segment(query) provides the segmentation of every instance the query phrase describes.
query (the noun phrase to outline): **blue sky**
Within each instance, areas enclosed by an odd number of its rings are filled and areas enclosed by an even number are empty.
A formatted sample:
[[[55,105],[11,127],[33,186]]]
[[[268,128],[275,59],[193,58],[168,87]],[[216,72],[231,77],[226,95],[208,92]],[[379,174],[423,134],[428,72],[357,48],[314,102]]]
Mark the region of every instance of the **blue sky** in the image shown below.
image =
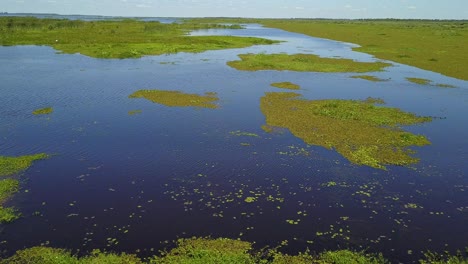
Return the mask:
[[[337,18],[387,18],[468,19],[468,0],[249,0],[109,0],[0,0],[0,12],[20,12],[43,13],[102,15],[131,16],[179,17],[221,16],[248,17],[274,17]]]

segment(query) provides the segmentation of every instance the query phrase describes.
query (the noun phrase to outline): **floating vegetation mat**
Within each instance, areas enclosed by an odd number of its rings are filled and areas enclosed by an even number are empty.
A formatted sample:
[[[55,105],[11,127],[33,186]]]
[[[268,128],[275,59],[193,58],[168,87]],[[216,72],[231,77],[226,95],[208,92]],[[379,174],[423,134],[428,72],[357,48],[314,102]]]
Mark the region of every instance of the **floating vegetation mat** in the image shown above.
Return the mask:
[[[15,174],[27,169],[31,166],[34,161],[48,158],[48,155],[43,153],[34,155],[17,157],[8,157],[0,156],[0,176],[7,176]],[[18,180],[14,179],[4,179],[0,181],[0,223],[11,222],[15,220],[19,217],[19,213],[13,208],[6,208],[2,206],[4,202],[17,192],[19,188],[19,184]]]
[[[45,108],[37,109],[33,111],[33,114],[36,115],[44,115],[51,114],[53,112],[53,108],[51,107],[47,107]]]
[[[353,163],[383,169],[388,165],[407,165],[417,163],[418,159],[411,156],[415,152],[407,148],[411,146],[423,146],[431,143],[423,136],[403,131],[399,125],[409,125],[431,121],[430,117],[419,117],[411,113],[407,113],[395,108],[375,106],[384,102],[380,99],[369,98],[363,101],[347,100],[305,100],[295,93],[267,93],[261,100],[261,110],[266,117],[267,126],[283,127],[289,129],[292,134],[304,140],[307,144],[320,146],[335,150]]]
[[[204,95],[190,94],[183,93],[179,91],[153,90],[140,90],[128,96],[131,98],[143,98],[151,101],[155,103],[173,107],[194,107],[209,108],[214,109],[219,106],[213,103],[219,100],[215,93],[208,92]]]
[[[230,61],[227,64],[235,69],[247,71],[270,70],[285,70],[305,72],[354,72],[359,73],[368,72],[381,71],[386,67],[390,66],[391,64],[380,62],[359,62],[348,59],[324,58],[310,54],[296,54],[292,55],[284,54],[252,54],[251,53],[238,55],[242,60]]]
[[[374,76],[366,75],[358,75],[354,76],[351,76],[351,78],[360,79],[369,80],[367,81],[377,82],[386,81],[385,79],[381,79]]]
[[[426,79],[420,78],[413,78],[407,77],[406,79],[411,82],[414,83],[424,85],[429,85],[432,81]]]
[[[300,86],[296,84],[289,82],[279,82],[277,83],[272,83],[271,86],[283,89],[298,90],[300,89]]]

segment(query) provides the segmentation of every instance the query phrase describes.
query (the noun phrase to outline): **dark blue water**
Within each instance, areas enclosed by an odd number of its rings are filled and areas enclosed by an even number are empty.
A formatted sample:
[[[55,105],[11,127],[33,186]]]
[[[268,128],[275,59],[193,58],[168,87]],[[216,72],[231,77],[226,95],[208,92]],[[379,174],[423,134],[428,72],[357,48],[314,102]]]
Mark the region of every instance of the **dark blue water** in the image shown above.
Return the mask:
[[[283,71],[242,72],[228,67],[225,62],[237,59],[238,54],[253,52],[315,53],[322,56],[350,58],[362,61],[374,61],[372,56],[351,51],[352,45],[251,25],[245,30],[200,31],[192,34],[227,34],[245,36],[257,36],[286,41],[277,45],[190,54],[185,53],[120,60],[95,59],[79,55],[58,54],[50,47],[26,46],[0,47],[0,155],[11,156],[45,152],[53,155],[50,159],[38,162],[21,176],[23,190],[6,205],[17,207],[23,214],[22,218],[11,224],[0,226],[0,248],[6,256],[18,249],[43,244],[84,252],[96,248],[150,255],[178,237],[203,236],[238,238],[256,242],[255,247],[275,246],[286,240],[285,252],[293,253],[309,248],[314,251],[343,248],[367,249],[371,252],[383,252],[384,256],[395,261],[409,262],[417,260],[425,250],[452,251],[467,247],[468,196],[468,137],[468,82],[399,64],[373,75],[392,80],[377,83],[349,78],[352,74],[306,73]],[[370,96],[384,99],[388,105],[421,115],[438,117],[433,122],[404,128],[411,132],[425,135],[433,144],[413,149],[421,162],[411,168],[391,166],[385,171],[351,164],[334,151],[306,144],[288,132],[269,134],[260,129],[266,120],[259,107],[260,99],[267,92],[280,91],[269,83],[290,81],[301,85],[303,97],[309,99],[364,99]],[[220,109],[175,108],[159,105],[143,99],[131,99],[127,96],[140,89],[178,90],[189,93],[217,92]],[[418,77],[458,87],[451,89],[409,83],[405,77]],[[32,110],[52,105],[54,113],[48,116],[32,116]],[[229,132],[238,131],[257,133],[259,137],[234,136]],[[143,110],[140,115],[128,115],[129,110]],[[258,197],[254,203],[244,202],[246,197]],[[417,209],[407,208],[409,203],[418,205]],[[286,220],[298,221],[298,225],[290,225]],[[108,242],[115,238],[118,243]]]

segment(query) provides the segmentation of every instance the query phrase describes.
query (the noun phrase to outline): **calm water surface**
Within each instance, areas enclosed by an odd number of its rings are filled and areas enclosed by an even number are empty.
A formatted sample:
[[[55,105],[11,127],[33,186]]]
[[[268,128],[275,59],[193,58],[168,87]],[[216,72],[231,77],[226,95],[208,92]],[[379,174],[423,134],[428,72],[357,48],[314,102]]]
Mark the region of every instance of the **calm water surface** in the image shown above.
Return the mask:
[[[0,47],[0,155],[12,156],[45,152],[53,155],[50,159],[38,162],[22,176],[22,191],[7,204],[21,210],[23,217],[14,223],[0,226],[0,249],[4,255],[11,255],[15,250],[42,244],[83,251],[97,248],[148,255],[166,246],[165,242],[181,237],[204,236],[238,238],[256,242],[255,247],[275,246],[286,240],[285,252],[294,253],[309,248],[314,251],[343,248],[367,249],[371,252],[380,252],[393,261],[411,262],[417,260],[425,250],[452,251],[468,246],[468,175],[468,126],[468,82],[396,63],[382,72],[371,74],[390,81],[376,83],[348,77],[356,74],[307,73],[284,71],[241,72],[225,65],[242,53],[312,53],[327,57],[339,57],[365,61],[376,61],[372,56],[351,51],[352,45],[250,25],[244,30],[213,30],[194,32],[193,35],[223,35],[256,36],[285,41],[276,45],[189,54],[185,53],[120,60],[95,59],[79,55],[58,54],[50,47],[28,46]],[[438,117],[432,122],[404,128],[411,132],[425,135],[431,141],[431,145],[414,149],[421,162],[411,168],[391,166],[385,171],[351,164],[333,150],[308,145],[285,130],[274,134],[265,133],[261,128],[266,119],[260,110],[260,99],[267,92],[282,91],[269,84],[289,80],[302,86],[300,93],[305,99],[364,99],[370,96],[384,99],[388,105],[421,115]],[[127,96],[140,89],[178,90],[189,93],[217,92],[220,109],[175,108],[159,105],[143,99],[131,99]],[[452,89],[409,83],[405,77],[418,77],[458,87]],[[32,110],[52,105],[54,113],[46,117],[32,116]],[[257,133],[259,137],[234,136],[229,132],[238,131]],[[143,110],[140,115],[128,115],[129,110]],[[244,201],[248,196],[259,198],[251,204]],[[285,220],[295,220],[298,224],[291,225]],[[418,208],[407,208],[409,204],[416,204]]]

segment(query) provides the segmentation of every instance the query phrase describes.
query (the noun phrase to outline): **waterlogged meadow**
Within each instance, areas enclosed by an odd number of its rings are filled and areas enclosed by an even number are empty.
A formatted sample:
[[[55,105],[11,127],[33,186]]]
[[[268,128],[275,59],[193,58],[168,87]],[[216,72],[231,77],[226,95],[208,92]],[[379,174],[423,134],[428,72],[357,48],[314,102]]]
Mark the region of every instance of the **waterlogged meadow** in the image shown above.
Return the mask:
[[[466,81],[353,51],[357,45],[317,38],[253,24],[215,24],[224,21],[180,20],[173,24],[147,20],[72,20],[0,17],[0,221],[0,263],[62,262],[67,263],[360,263],[462,263],[466,260],[468,208],[466,194],[468,190],[467,87]]]

